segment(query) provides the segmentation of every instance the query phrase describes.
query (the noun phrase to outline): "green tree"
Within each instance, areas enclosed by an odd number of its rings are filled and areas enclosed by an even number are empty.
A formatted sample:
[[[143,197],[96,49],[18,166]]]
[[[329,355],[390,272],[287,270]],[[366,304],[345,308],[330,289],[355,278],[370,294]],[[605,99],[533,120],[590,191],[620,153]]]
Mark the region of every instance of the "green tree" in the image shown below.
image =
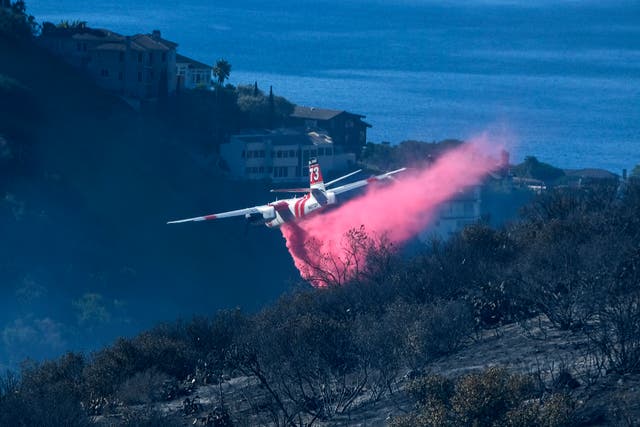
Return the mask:
[[[9,1],[2,1],[0,9],[0,37],[2,35],[14,38],[27,38],[36,34],[38,30],[38,25],[36,22],[34,17],[26,12],[26,3],[22,0],[18,0],[12,3]]]
[[[213,72],[219,86],[222,86],[227,79],[229,78],[231,70],[231,64],[227,61],[221,57],[216,63],[213,68]]]

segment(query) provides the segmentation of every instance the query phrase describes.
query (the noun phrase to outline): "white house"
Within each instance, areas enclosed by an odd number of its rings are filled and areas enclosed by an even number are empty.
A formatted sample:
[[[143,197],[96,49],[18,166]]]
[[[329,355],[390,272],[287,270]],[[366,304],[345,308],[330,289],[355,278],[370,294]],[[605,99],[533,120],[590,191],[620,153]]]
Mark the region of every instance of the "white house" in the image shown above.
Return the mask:
[[[308,180],[308,163],[310,158],[317,158],[325,175],[334,171],[344,171],[352,168],[355,164],[355,153],[336,153],[332,139],[326,134],[314,131],[310,132],[284,128],[275,130],[248,130],[231,137],[229,142],[221,146],[221,155],[228,165],[231,175],[236,178],[253,180],[264,179],[269,179],[275,182],[302,182]]]
[[[445,240],[468,225],[475,223],[481,219],[481,186],[473,186],[463,191],[459,192],[456,196],[441,204],[436,216],[427,229],[420,233],[420,239],[425,241],[432,237],[436,237]]]
[[[182,88],[191,89],[204,86],[211,86],[212,71],[212,67],[208,65],[189,58],[183,55],[177,54],[176,57],[176,66],[178,82],[178,87]]]

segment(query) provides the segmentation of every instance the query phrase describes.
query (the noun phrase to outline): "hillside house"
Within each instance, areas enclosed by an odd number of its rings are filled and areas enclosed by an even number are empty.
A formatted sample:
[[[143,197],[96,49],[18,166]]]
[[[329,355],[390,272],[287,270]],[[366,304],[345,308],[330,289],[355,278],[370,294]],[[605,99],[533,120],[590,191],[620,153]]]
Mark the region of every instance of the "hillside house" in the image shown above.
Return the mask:
[[[147,100],[173,94],[176,89],[176,52],[177,44],[162,38],[160,31],[155,30],[150,34],[138,34],[131,36],[124,36],[105,29],[94,29],[81,25],[59,28],[50,23],[45,23],[39,40],[42,45],[53,53],[61,57],[67,62],[89,74],[99,86],[117,95],[138,100]]]
[[[333,139],[326,134],[315,131],[308,132],[291,129],[278,129],[276,130],[248,130],[231,137],[229,142],[221,146],[221,154],[234,178],[254,180],[269,179],[275,182],[303,182],[308,180],[308,163],[310,158],[317,158],[325,174],[335,171],[342,171],[352,168],[355,163],[355,155],[351,153],[340,153],[335,149]]]
[[[440,205],[434,220],[420,235],[421,240],[426,241],[432,237],[436,237],[445,240],[466,227],[477,222],[481,219],[481,186],[474,186],[460,192],[455,196]]]
[[[211,85],[212,73],[213,67],[179,54],[177,54],[176,56],[177,78],[178,79],[177,86],[179,91],[181,88],[190,89],[194,89],[200,87]]]
[[[289,122],[292,127],[300,127],[309,131],[316,130],[322,130],[328,133],[331,137],[338,152],[349,152],[354,154],[359,157],[365,144],[367,139],[366,134],[367,130],[371,125],[363,121],[366,116],[347,112],[343,110],[334,110],[312,107],[296,106],[289,118]]]

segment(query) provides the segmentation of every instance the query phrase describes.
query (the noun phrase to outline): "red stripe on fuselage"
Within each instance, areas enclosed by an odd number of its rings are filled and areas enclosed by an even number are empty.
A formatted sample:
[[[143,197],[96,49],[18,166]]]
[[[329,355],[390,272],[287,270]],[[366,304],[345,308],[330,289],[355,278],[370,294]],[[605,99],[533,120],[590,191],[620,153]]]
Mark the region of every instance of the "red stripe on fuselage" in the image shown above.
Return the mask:
[[[206,215],[208,216],[204,216],[204,220],[211,220],[216,218],[216,215]]]
[[[298,199],[296,202],[296,203],[293,210],[294,210],[297,219],[301,217],[300,212],[300,202],[301,204],[304,199]]]
[[[301,204],[300,211],[300,217],[304,216],[305,214],[304,208],[306,203],[310,197],[309,195],[305,195]]]

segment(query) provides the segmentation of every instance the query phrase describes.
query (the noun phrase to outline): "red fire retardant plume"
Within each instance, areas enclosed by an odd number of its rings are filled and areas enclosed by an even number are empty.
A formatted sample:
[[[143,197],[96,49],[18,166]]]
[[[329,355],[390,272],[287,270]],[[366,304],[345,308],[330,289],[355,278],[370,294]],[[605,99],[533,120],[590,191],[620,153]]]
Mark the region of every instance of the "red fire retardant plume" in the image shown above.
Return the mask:
[[[499,167],[497,159],[488,153],[496,151],[496,146],[491,147],[486,137],[479,137],[445,153],[434,163],[421,170],[408,170],[396,175],[397,180],[371,184],[366,193],[347,202],[330,211],[314,215],[295,224],[284,224],[281,229],[291,255],[302,277],[308,280],[315,286],[326,286],[327,280],[318,279],[317,268],[324,270],[322,277],[342,278],[336,282],[342,283],[363,266],[360,258],[356,267],[346,236],[352,230],[363,227],[368,236],[384,236],[391,244],[401,243],[423,231],[435,217],[438,206],[469,186],[477,184],[491,171]]]

